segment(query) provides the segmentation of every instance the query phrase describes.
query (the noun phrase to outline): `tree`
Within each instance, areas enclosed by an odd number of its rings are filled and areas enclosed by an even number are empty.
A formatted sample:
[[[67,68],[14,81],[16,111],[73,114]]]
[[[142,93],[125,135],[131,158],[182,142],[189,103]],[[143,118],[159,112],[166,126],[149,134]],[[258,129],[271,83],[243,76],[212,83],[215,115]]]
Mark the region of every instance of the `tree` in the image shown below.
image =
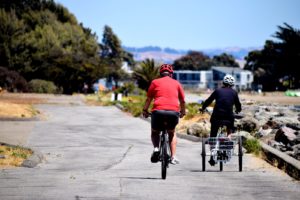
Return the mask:
[[[281,55],[278,58],[277,68],[278,74],[278,78],[281,80],[285,78],[288,80],[289,84],[288,83],[288,88],[299,88],[300,86],[300,75],[299,73],[295,73],[295,71],[299,71],[300,61],[300,30],[294,28],[288,24],[284,22],[284,26],[278,26],[279,30],[275,33],[274,37],[280,40],[281,41],[276,43],[276,48],[277,52]]]
[[[212,60],[215,66],[216,65],[220,66],[235,67],[239,67],[239,65],[235,60],[233,56],[225,53],[223,53],[220,55],[214,56]]]
[[[245,69],[248,69],[254,72],[255,77],[254,78],[256,84],[262,84],[264,90],[274,90],[278,89],[283,90],[290,88],[300,88],[299,73],[294,73],[298,70],[295,68],[300,66],[300,31],[293,28],[289,24],[284,23],[285,27],[278,26],[279,30],[273,35],[280,41],[274,41],[268,40],[266,41],[263,49],[259,51],[254,51],[250,52],[246,58],[246,62]],[[259,71],[264,71],[264,73],[259,73]]]
[[[193,51],[189,51],[188,54],[176,60],[175,60],[173,65],[175,70],[206,70],[210,69],[213,64],[211,60],[208,56],[201,52]]]
[[[103,59],[106,66],[107,74],[107,75],[110,81],[112,78],[115,82],[116,87],[118,87],[118,83],[121,78],[123,77],[124,73],[121,69],[123,62],[127,62],[130,66],[134,65],[133,55],[127,52],[122,48],[121,43],[121,42],[118,37],[114,33],[111,27],[110,27],[106,25],[104,28],[102,43],[101,45],[100,43],[101,54],[100,54],[102,59]]]
[[[141,63],[138,67],[134,69],[133,77],[137,80],[137,85],[138,83],[139,88],[143,89],[147,91],[151,83],[151,81],[158,77],[159,77],[159,67],[155,65],[155,61],[152,59],[147,59]]]
[[[35,79],[41,79],[54,82],[58,86],[63,88],[65,93],[71,93],[80,90],[85,81],[90,84],[100,77],[104,75],[104,63],[99,56],[99,47],[96,34],[92,33],[90,29],[84,28],[82,24],[78,24],[76,19],[67,9],[51,0],[23,0],[21,1],[4,1],[0,3],[0,65],[7,67],[11,70],[19,72],[28,81]]]

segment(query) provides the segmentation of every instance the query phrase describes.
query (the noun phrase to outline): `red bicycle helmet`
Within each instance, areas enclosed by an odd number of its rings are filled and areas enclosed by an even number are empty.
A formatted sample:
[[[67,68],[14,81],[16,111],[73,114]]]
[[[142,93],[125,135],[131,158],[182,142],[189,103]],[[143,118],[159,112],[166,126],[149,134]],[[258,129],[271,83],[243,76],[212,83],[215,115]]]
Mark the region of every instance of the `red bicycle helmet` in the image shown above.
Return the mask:
[[[160,69],[160,73],[166,72],[166,71],[173,74],[174,70],[173,72],[173,68],[172,65],[168,64],[165,64],[161,65]]]

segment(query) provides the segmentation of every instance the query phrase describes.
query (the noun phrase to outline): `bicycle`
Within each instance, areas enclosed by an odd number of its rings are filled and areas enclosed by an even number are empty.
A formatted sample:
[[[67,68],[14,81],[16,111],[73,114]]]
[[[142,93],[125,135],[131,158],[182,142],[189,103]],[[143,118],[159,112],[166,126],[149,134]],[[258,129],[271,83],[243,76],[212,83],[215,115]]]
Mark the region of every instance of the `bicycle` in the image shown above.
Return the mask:
[[[230,161],[232,157],[232,156],[236,155],[238,156],[238,160],[239,170],[241,173],[243,166],[243,157],[242,144],[242,140],[241,136],[237,135],[237,136],[230,139],[224,134],[226,127],[226,121],[221,121],[220,123],[221,125],[219,129],[216,137],[214,137],[202,138],[202,154],[201,152],[202,160],[202,171],[206,171],[206,156],[210,156],[213,162],[217,164],[219,164],[220,171],[223,171],[223,164]],[[206,144],[208,144],[210,148],[209,154],[206,153]],[[238,151],[239,152],[235,153],[235,148],[237,144],[238,146]],[[240,118],[240,116],[235,116],[235,118]]]
[[[169,140],[169,136],[167,130],[167,121],[166,117],[164,117],[163,124],[163,126],[160,131],[160,135],[159,150],[159,160],[161,163],[161,177],[162,179],[166,179],[167,173],[167,168],[168,168],[171,161],[171,152]],[[147,113],[149,114],[150,117],[151,115],[151,113]]]

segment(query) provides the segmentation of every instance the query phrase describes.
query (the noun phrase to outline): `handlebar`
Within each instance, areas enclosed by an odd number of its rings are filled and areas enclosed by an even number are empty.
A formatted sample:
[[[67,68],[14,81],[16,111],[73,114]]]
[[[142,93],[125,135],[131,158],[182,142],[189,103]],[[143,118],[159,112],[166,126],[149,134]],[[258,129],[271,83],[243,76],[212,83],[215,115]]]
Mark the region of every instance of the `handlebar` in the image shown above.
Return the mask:
[[[245,115],[244,114],[239,112],[240,113],[234,112],[234,115],[233,115],[235,119],[240,119],[244,118]],[[207,108],[203,109],[201,108],[199,109],[200,113],[204,114],[202,113],[209,113],[210,115],[210,113]]]

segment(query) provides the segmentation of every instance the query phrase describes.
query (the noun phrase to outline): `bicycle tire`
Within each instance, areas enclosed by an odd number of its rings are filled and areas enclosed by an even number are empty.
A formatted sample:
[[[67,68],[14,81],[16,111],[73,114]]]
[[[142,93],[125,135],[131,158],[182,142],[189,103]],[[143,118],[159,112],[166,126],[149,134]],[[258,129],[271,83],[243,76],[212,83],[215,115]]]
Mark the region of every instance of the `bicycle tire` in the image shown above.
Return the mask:
[[[243,162],[243,157],[242,144],[242,140],[240,136],[238,139],[238,153],[239,151],[238,155],[239,159],[238,158],[239,162],[239,171],[242,172]]]
[[[205,171],[206,169],[206,155],[205,142],[205,138],[202,138],[202,154],[201,152],[202,160],[202,171]]]
[[[168,158],[167,151],[166,137],[166,133],[163,132],[162,135],[163,133],[162,140],[162,147],[161,151],[162,149],[161,156],[162,156],[161,161],[161,177],[162,179],[166,179],[167,173]]]
[[[223,171],[223,161],[220,161],[219,163],[220,167],[220,171]]]

